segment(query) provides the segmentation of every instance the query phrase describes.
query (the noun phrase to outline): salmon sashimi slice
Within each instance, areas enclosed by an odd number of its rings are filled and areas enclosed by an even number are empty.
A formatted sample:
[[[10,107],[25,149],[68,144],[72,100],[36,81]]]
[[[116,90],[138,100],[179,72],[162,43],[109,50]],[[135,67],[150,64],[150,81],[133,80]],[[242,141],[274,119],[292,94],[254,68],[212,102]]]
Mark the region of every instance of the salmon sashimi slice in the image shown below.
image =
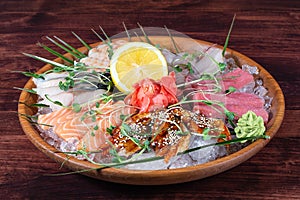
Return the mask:
[[[126,105],[123,101],[119,101],[113,104],[112,103],[108,104],[101,104],[97,110],[99,114],[97,116],[97,125],[98,129],[97,130],[92,132],[86,133],[80,141],[79,146],[78,144],[78,149],[84,149],[89,152],[91,151],[95,151],[99,150],[103,146],[107,144],[107,142],[111,136],[107,133],[107,129],[111,126],[120,126],[122,122],[121,116],[123,115],[125,116],[133,114],[135,110],[132,106]]]
[[[48,129],[52,128],[54,133],[55,133],[61,138],[66,141],[70,140],[71,139],[75,139],[79,141],[86,133],[90,128],[91,126],[95,126],[97,122],[93,122],[90,118],[86,118],[82,121],[82,117],[86,111],[87,110],[83,110],[77,113],[75,112],[70,108],[63,108],[61,109],[47,114],[41,115],[39,115],[38,119],[38,123],[41,124],[46,124],[44,125],[40,125],[41,128],[45,130],[50,130]],[[46,126],[46,125],[50,125],[51,126]]]
[[[70,108],[63,108],[54,112],[38,116],[38,123],[41,124],[40,127],[45,130],[53,129],[53,132],[60,138],[66,141],[71,141],[78,145],[76,149],[83,149],[87,151],[95,151],[101,149],[101,146],[105,144],[110,137],[106,130],[111,126],[119,126],[122,122],[121,115],[129,115],[135,112],[135,110],[132,106],[126,105],[123,101],[119,101],[114,103],[111,101],[107,103],[100,103],[98,107],[95,105],[83,107],[80,112],[76,112]]]

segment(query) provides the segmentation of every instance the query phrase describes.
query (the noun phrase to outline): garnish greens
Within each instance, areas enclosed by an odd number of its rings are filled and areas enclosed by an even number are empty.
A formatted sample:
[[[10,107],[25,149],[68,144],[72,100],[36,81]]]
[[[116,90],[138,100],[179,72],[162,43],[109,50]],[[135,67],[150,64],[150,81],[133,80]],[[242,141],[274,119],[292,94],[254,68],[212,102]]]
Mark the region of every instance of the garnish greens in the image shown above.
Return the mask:
[[[228,44],[230,36],[234,23],[236,15],[237,14],[235,14],[232,21],[229,31],[227,35],[226,39],[222,53],[223,58],[225,55],[225,54]]]
[[[63,173],[53,174],[45,174],[48,176],[58,176],[74,174],[87,172],[95,170],[99,170],[112,167],[118,167],[126,165],[133,164],[149,162],[164,159],[164,156],[155,156],[157,157],[153,157],[137,160],[128,160],[124,161],[123,158],[119,159],[118,162],[106,163],[98,163],[92,162],[95,164],[100,166],[98,167],[85,169],[76,171]],[[201,146],[200,146],[186,150],[177,154],[177,155],[181,155],[185,154],[205,148],[212,146],[219,146],[228,145],[240,142],[246,140],[268,139],[270,138],[270,137],[266,135],[261,135],[259,136],[255,136],[240,138],[214,143]],[[63,152],[61,153],[70,154],[75,154],[79,152]],[[96,153],[94,152],[86,152],[83,154],[87,155],[91,153]],[[118,157],[121,157],[117,154],[114,154]]]

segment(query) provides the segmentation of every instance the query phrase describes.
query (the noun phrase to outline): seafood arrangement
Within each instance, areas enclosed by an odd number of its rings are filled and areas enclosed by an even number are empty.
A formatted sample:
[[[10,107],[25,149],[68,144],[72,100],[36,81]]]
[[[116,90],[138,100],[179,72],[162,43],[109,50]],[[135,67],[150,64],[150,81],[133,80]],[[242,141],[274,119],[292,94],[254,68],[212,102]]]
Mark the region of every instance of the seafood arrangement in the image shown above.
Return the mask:
[[[132,31],[125,30],[129,39],[120,38],[104,40],[97,34],[103,42],[93,48],[84,43],[88,50],[87,54],[69,48],[74,60],[55,53],[65,62],[58,63],[35,56],[29,56],[53,65],[53,69],[40,74],[30,74],[36,86],[31,91],[38,95],[38,110],[35,123],[43,139],[60,151],[95,164],[107,166],[119,166],[130,169],[148,170],[179,168],[208,162],[230,154],[246,146],[256,139],[269,138],[265,135],[266,125],[269,120],[272,97],[267,96],[268,92],[259,76],[258,68],[244,64],[240,66],[234,58],[215,46],[201,46],[195,40],[192,48],[186,48],[170,34],[169,30],[165,31],[169,34],[172,47],[165,46],[145,34],[143,38],[131,36]],[[65,42],[58,38],[59,42],[67,46]],[[141,28],[143,34],[148,29]],[[48,46],[42,45],[45,49],[49,51]]]

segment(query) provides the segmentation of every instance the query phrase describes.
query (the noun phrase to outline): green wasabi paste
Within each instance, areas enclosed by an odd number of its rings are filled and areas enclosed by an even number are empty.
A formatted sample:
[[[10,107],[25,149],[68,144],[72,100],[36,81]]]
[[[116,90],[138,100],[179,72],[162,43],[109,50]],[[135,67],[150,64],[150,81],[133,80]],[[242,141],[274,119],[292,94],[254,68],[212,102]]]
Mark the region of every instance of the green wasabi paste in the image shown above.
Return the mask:
[[[254,136],[258,136],[263,135],[266,129],[264,125],[264,122],[262,117],[261,116],[257,116],[253,111],[248,111],[247,113],[243,114],[241,118],[239,118],[237,125],[237,126],[234,130],[236,134],[237,138],[249,137]],[[246,142],[246,140],[241,142],[242,143]]]

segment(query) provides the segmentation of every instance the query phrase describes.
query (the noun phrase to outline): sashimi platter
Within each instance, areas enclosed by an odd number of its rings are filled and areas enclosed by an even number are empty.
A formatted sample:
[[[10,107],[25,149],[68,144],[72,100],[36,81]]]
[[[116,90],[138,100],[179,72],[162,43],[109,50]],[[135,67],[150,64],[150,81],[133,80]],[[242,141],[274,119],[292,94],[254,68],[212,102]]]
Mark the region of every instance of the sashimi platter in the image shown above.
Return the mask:
[[[217,174],[236,166],[250,158],[262,149],[276,133],[280,126],[284,115],[284,98],[280,87],[271,75],[257,63],[242,54],[227,48],[232,25],[223,46],[191,38],[186,35],[167,28],[142,27],[138,23],[138,28],[129,30],[124,26],[125,32],[109,37],[100,26],[99,31],[92,30],[99,42],[91,45],[74,32],[73,35],[82,43],[81,48],[71,46],[65,40],[55,36],[46,38],[64,51],[51,48],[45,44],[38,43],[44,49],[58,57],[54,61],[34,54],[24,53],[28,57],[47,63],[36,72],[20,72],[31,78],[22,89],[18,107],[19,118],[24,131],[33,144],[48,156],[71,170],[70,172],[52,174],[48,176],[59,176],[79,173],[102,180],[121,183],[141,185],[157,185],[178,183],[200,179]]]

